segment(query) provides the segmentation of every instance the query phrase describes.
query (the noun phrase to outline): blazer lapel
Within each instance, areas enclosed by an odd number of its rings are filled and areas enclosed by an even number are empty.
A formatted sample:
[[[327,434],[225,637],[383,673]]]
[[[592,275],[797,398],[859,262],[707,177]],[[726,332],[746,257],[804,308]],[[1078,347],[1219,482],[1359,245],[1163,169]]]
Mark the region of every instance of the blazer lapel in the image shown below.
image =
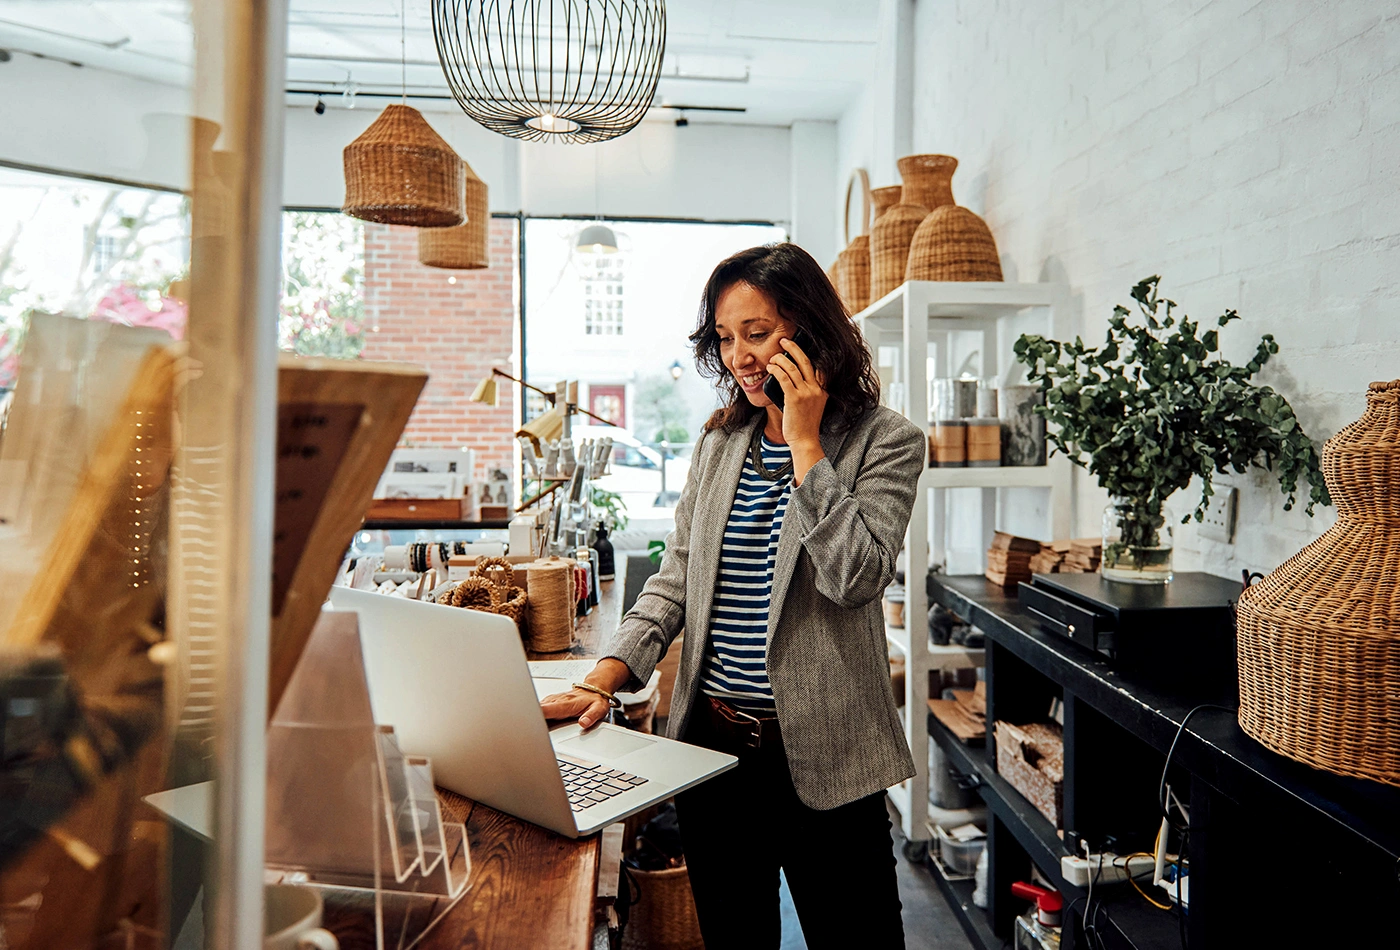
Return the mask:
[[[748,426],[726,434],[724,443],[717,452],[712,478],[701,487],[707,496],[697,503],[696,511],[699,516],[692,529],[687,600],[693,607],[693,613],[688,611],[687,633],[701,633],[700,647],[705,646],[709,633],[709,622],[725,530],[736,493],[754,426]],[[757,425],[763,424],[763,417],[760,413]],[[693,655],[703,656],[702,650]]]
[[[780,536],[771,591],[771,596],[767,630],[770,654],[774,635],[778,625],[786,595],[801,547],[801,538],[796,530],[787,530],[786,516]],[[820,437],[825,458],[835,467],[839,452],[850,430],[847,426],[838,427],[832,423],[823,426]]]

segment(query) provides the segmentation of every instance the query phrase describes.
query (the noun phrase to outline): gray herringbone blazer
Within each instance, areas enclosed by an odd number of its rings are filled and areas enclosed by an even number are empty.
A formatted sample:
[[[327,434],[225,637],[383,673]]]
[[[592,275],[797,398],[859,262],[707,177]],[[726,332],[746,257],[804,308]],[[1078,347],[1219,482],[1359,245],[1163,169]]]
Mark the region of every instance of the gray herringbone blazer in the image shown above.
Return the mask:
[[[914,774],[914,766],[892,695],[880,597],[893,577],[926,455],[925,436],[916,425],[882,406],[845,431],[824,424],[821,438],[825,456],[792,491],[780,533],[768,626],[767,669],[794,786],[802,802],[816,809],[831,809],[892,786]],[[736,432],[708,431],[697,445],[659,572],[648,580],[633,609],[623,619],[605,654],[623,660],[636,678],[629,688],[640,688],[682,628],[687,630],[671,705],[669,734],[683,739],[699,686],[723,537],[753,431],[765,418],[763,414]]]

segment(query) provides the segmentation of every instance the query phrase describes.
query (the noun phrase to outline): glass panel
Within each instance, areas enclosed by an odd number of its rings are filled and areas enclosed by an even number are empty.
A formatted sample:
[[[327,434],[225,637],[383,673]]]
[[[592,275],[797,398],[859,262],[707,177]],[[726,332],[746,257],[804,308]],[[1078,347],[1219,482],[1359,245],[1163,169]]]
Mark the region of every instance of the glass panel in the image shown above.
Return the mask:
[[[8,414],[0,445],[0,839],[0,947],[254,947],[262,945],[262,814],[276,383],[276,306],[285,7],[251,0],[100,0],[42,3],[3,0],[6,118],[0,141],[0,415]]]

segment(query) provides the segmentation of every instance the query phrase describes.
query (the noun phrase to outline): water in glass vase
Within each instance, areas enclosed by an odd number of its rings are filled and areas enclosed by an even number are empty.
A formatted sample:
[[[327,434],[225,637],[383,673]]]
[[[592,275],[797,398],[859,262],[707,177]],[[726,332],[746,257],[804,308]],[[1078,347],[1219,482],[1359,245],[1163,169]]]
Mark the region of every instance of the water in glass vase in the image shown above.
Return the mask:
[[[1115,498],[1105,510],[1103,518],[1101,574],[1106,579],[1130,583],[1163,584],[1172,580],[1173,514],[1166,505],[1154,505],[1136,500]]]

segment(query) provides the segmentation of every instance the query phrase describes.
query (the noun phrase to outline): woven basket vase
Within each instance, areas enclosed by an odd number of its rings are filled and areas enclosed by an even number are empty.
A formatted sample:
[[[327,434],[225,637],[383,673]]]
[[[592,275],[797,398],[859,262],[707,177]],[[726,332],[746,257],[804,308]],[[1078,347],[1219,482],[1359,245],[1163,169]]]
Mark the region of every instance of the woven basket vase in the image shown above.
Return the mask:
[[[488,243],[490,218],[487,186],[463,160],[465,175],[464,198],[465,223],[451,228],[423,228],[418,231],[418,261],[427,266],[449,269],[483,269],[489,267]]]
[[[896,163],[903,182],[903,194],[899,200],[926,207],[931,211],[937,208],[955,203],[950,183],[959,161],[953,156],[937,154],[919,154],[901,157]]]
[[[464,221],[465,164],[414,108],[392,103],[343,153],[346,187],[344,213],[369,221],[426,228],[454,227]]]
[[[838,256],[836,264],[837,279],[836,284],[838,292],[850,313],[854,314],[864,309],[870,302],[871,279],[870,256],[870,235],[862,234],[856,236]]]
[[[853,314],[863,310],[869,303],[870,279],[869,232],[871,221],[872,195],[867,174],[864,169],[856,169],[848,180],[843,218],[843,227],[847,245],[839,254],[835,266],[835,278],[833,282],[848,313]],[[860,216],[859,231],[853,239],[850,234],[851,199],[858,185],[860,200]]]
[[[947,205],[933,210],[919,226],[911,242],[905,280],[954,281],[1002,281],[1003,276],[995,241],[986,223],[975,213],[961,206]]]
[[[1326,771],[1400,786],[1400,380],[1370,384],[1364,415],[1325,443],[1321,464],[1339,519],[1324,534],[1261,581],[1247,588],[1238,601],[1239,721],[1244,731],[1269,749]]]
[[[886,210],[900,202],[903,189],[899,184],[877,188],[872,190],[873,222],[877,222]]]
[[[873,227],[870,236],[871,275],[870,280],[870,300],[877,301],[903,283],[911,241],[921,222],[929,214],[925,206],[906,203],[908,199],[903,199],[883,214]]]

